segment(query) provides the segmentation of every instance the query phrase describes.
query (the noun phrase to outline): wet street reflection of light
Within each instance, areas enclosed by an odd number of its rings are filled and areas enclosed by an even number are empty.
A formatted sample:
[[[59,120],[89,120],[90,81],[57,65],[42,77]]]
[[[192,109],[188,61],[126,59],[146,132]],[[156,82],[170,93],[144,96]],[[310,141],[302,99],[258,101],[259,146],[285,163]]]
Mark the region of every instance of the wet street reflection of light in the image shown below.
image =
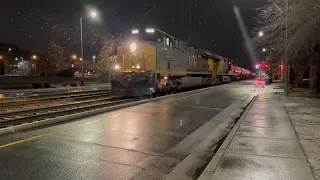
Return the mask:
[[[0,94],[0,99],[4,99],[5,97],[5,95],[4,94]]]

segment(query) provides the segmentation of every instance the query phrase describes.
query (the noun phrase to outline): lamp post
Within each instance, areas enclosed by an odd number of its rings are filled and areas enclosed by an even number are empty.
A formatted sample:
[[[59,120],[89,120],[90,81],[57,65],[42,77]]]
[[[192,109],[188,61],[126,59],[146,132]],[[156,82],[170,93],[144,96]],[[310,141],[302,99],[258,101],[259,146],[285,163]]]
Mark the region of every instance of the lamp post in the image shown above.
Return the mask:
[[[81,15],[80,18],[80,28],[81,44],[81,58],[83,58],[83,21]],[[84,84],[84,65],[82,60],[81,74],[82,72],[81,81],[81,86],[85,85]]]
[[[80,39],[81,45],[81,59],[85,58],[83,56],[84,53],[83,50],[84,52],[83,47],[83,19],[81,15],[80,18],[80,35],[81,41]],[[82,65],[81,70],[82,76],[81,84],[83,87],[84,83],[84,63],[82,59]],[[92,18],[96,18],[98,14],[97,13],[96,11],[91,11],[90,13],[90,17]]]
[[[272,51],[273,50],[275,49],[271,48],[268,48],[270,49],[263,48],[262,50],[263,52],[267,52],[269,49],[269,58],[271,61]]]
[[[36,55],[32,55],[32,58],[35,62],[35,72],[37,76],[37,56]]]
[[[287,96],[288,96],[288,18],[289,4],[289,0],[286,0],[286,8],[285,23],[286,21],[285,30],[286,28],[285,33],[285,57],[284,55],[285,60],[283,61],[285,61],[284,66],[285,70],[284,87],[284,95]]]

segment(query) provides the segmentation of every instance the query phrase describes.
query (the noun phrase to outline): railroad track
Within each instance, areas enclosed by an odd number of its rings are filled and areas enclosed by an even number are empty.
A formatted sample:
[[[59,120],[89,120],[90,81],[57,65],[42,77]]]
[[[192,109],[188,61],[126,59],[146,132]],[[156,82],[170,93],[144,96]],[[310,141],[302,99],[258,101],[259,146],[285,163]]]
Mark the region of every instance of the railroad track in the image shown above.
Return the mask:
[[[84,95],[92,93],[96,94],[110,92],[110,90],[78,90],[77,91],[67,92],[58,92],[46,94],[40,94],[42,95],[37,94],[31,95],[31,96],[15,98],[1,99],[0,100],[0,104],[5,103],[17,102],[26,101],[36,100],[49,99],[63,97],[77,96]]]
[[[50,107],[39,108],[37,109],[22,110],[14,111],[10,112],[0,113],[0,128],[8,127],[9,126],[32,122],[39,121],[62,116],[93,110],[101,108],[114,106],[135,101],[138,101],[135,99],[125,99],[121,97],[109,97],[107,98],[103,98],[78,102],[74,103],[74,102],[66,104],[58,105],[54,105]]]
[[[0,113],[11,111],[15,109],[22,108],[24,109],[37,107],[41,106],[45,106],[49,104],[59,104],[77,101],[83,101],[83,100],[99,98],[103,97],[107,97],[111,95],[111,91],[104,91],[102,92],[93,92],[77,94],[63,94],[59,96],[47,97],[39,99],[24,100],[20,100],[5,102],[0,102]]]

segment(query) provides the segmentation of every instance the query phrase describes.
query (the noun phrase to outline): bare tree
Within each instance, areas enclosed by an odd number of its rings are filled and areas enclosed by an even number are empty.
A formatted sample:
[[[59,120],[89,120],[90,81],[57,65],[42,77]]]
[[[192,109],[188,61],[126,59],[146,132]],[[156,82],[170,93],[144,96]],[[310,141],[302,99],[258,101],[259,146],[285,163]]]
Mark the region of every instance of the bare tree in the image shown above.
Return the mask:
[[[297,63],[304,66],[309,65],[310,69],[310,88],[314,89],[315,87],[317,66],[319,59],[313,48],[317,46],[320,39],[320,0],[314,0],[303,1],[299,0],[290,0],[288,19],[288,57],[289,63]],[[262,8],[259,17],[259,24],[257,28],[257,32],[261,30],[265,32],[265,37],[255,39],[260,46],[271,46],[275,51],[273,56],[277,57],[278,61],[282,61],[284,59],[285,45],[285,26],[286,20],[284,12],[286,0],[269,0],[268,4]]]
[[[50,66],[50,72],[53,73],[58,73],[65,69],[65,61],[66,59],[64,55],[64,50],[61,46],[57,45],[53,40],[52,42],[50,42],[48,49],[48,59]]]
[[[117,40],[112,36],[107,36],[109,37],[104,38],[104,42],[102,47],[98,55],[98,60],[97,67],[96,67],[99,73],[100,72],[102,75],[102,77],[109,73],[110,65],[111,65],[112,57],[115,53],[117,45],[119,44]],[[108,78],[109,80],[109,76],[108,74]]]

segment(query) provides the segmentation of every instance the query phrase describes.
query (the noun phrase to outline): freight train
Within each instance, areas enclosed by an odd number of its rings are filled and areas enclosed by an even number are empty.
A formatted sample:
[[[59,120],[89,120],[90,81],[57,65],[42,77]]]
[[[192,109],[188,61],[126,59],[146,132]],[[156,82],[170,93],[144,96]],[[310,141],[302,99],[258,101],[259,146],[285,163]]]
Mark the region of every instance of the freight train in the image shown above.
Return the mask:
[[[208,51],[194,48],[183,41],[161,30],[152,28],[134,29],[126,39],[123,44],[117,48],[117,54],[113,61],[111,66],[112,72],[111,78],[112,92],[118,95],[136,97],[155,94],[163,94],[175,92],[188,88],[192,88],[215,85],[220,83],[231,82],[235,80],[246,79],[250,78],[252,72],[243,68],[234,65],[234,61],[212,53]]]

